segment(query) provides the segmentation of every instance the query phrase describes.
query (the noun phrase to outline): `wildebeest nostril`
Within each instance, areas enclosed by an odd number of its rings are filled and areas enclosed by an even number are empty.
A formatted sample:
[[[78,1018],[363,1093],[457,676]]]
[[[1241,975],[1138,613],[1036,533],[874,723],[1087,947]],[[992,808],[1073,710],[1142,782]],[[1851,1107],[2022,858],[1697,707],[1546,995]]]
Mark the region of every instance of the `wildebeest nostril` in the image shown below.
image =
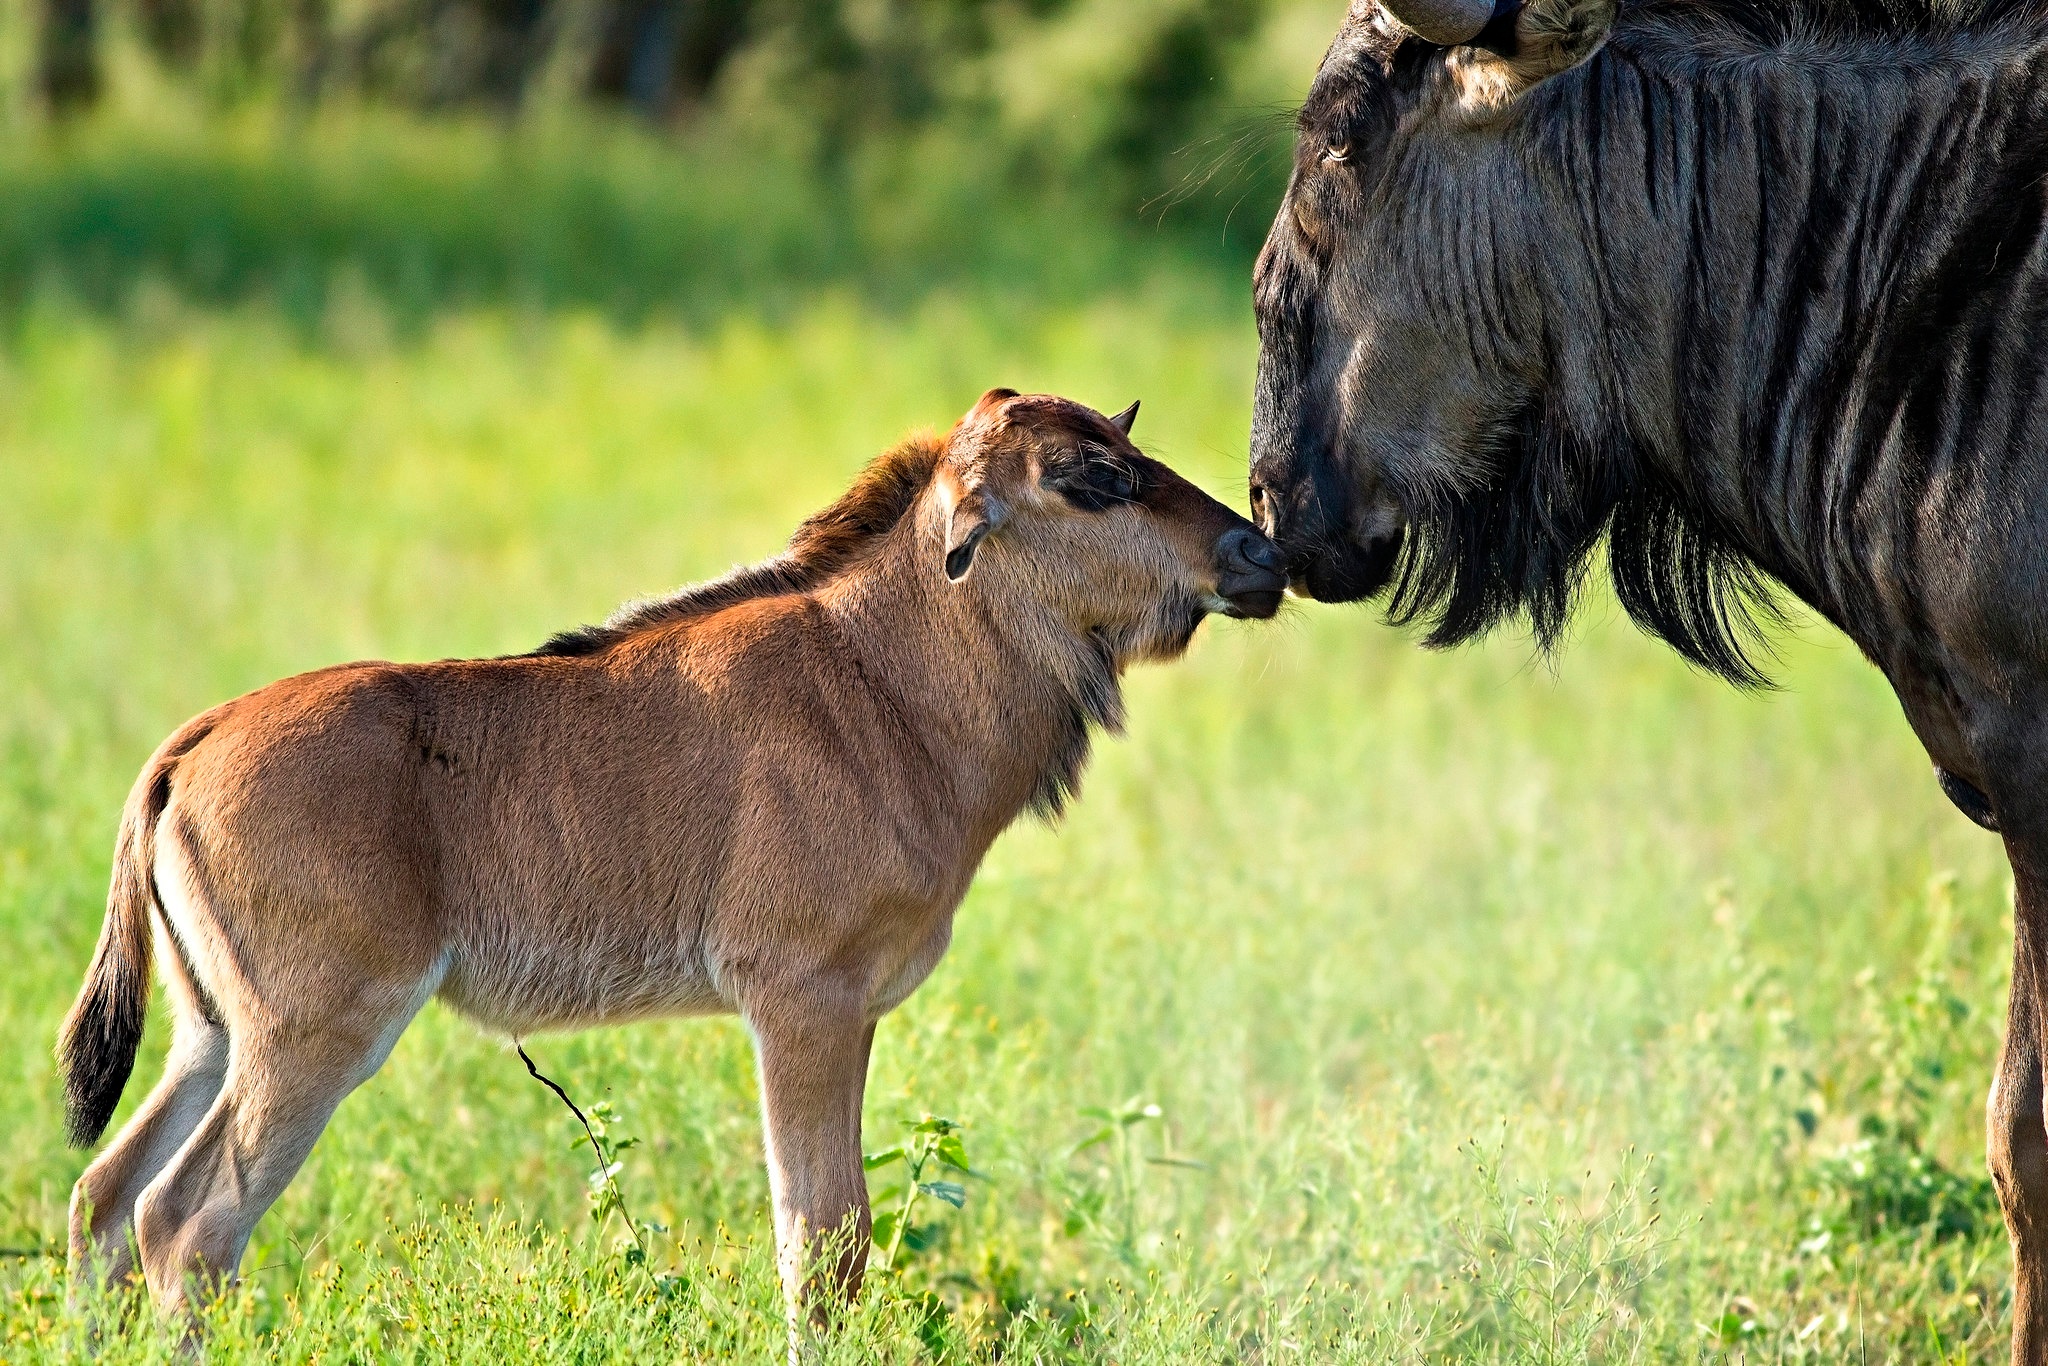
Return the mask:
[[[1273,526],[1271,515],[1270,498],[1264,485],[1255,482],[1250,486],[1249,493],[1250,504],[1254,522],[1261,531],[1268,535],[1272,534]]]

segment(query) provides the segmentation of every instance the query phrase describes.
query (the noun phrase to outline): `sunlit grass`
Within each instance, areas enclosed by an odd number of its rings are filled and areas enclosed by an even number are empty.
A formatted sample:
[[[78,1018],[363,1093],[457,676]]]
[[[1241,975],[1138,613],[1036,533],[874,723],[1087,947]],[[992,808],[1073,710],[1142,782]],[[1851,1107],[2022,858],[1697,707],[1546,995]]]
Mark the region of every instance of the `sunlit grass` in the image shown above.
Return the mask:
[[[1783,642],[1784,693],[1746,697],[1695,675],[1596,605],[1554,672],[1511,638],[1452,655],[1424,653],[1364,612],[1295,607],[1275,626],[1214,625],[1185,664],[1132,677],[1130,736],[1104,744],[1064,829],[1023,826],[1000,842],[960,915],[954,951],[880,1034],[866,1120],[871,1149],[929,1110],[962,1122],[975,1171],[960,1212],[936,1206],[934,1234],[820,1351],[847,1360],[1275,1361],[1992,1358],[2002,1351],[2006,1252],[1982,1199],[1980,1101],[2001,1020],[2008,878],[1995,843],[1945,807],[1880,678],[1818,627]],[[185,715],[282,674],[357,656],[417,658],[516,651],[624,600],[761,555],[905,428],[946,423],[991,384],[1059,390],[1108,409],[1142,398],[1142,443],[1240,505],[1253,340],[1235,276],[1163,276],[1084,305],[963,286],[880,309],[851,289],[810,295],[781,316],[619,326],[605,311],[444,310],[408,336],[374,289],[327,302],[314,333],[262,302],[205,312],[154,286],[109,314],[33,295],[0,359],[0,639],[0,1027],[11,1042],[0,1114],[0,1246],[29,1251],[60,1241],[67,1188],[86,1159],[63,1148],[49,1044],[97,933],[115,813],[141,759]],[[764,1360],[782,1349],[748,1044],[730,1021],[676,1022],[531,1042],[539,1063],[643,1139],[620,1177],[671,1289],[659,1292],[587,1218],[580,1132],[503,1044],[433,1006],[349,1103],[251,1246],[244,1290],[218,1308],[219,1360]],[[108,1306],[63,1310],[54,1260],[0,1262],[0,1351],[11,1361],[172,1360],[174,1338]],[[129,1104],[154,1074],[165,1038],[156,1019]],[[1921,1175],[1947,1195],[1913,1204]]]

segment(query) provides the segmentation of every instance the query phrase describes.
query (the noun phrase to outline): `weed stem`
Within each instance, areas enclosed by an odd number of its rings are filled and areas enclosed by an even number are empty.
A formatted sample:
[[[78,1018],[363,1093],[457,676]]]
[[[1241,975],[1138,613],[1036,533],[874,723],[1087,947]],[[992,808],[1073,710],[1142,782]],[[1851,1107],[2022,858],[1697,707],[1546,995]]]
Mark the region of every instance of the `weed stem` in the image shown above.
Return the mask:
[[[574,1115],[582,1126],[598,1162],[598,1169],[616,1201],[620,1213],[627,1223],[629,1233],[641,1254],[641,1265],[652,1275],[651,1265],[647,1259],[647,1250],[638,1225],[633,1218],[612,1172],[612,1167],[586,1115],[561,1086],[539,1070],[519,1040],[515,1040],[515,1049],[531,1076],[552,1091]]]

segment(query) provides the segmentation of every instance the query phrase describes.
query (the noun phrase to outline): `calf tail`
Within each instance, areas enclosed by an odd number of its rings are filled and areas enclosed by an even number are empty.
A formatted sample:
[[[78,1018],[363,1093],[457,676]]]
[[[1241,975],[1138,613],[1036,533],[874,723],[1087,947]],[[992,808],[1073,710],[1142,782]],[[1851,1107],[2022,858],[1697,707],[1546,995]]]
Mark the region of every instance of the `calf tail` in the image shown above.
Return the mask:
[[[97,947],[78,996],[62,1028],[57,1053],[65,1084],[67,1128],[72,1145],[91,1146],[106,1128],[130,1075],[144,1030],[152,961],[152,908],[156,900],[153,865],[155,827],[168,801],[175,755],[161,750],[144,771],[127,800],[117,838],[108,903]]]

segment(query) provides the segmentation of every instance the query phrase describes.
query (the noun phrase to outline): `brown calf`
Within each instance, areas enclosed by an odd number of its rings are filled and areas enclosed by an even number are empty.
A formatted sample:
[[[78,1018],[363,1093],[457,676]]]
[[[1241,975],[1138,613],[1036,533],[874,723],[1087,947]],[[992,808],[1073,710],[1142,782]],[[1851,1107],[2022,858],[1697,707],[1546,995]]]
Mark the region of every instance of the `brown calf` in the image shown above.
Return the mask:
[[[1064,399],[991,390],[944,439],[916,438],[875,460],[842,499],[802,524],[785,555],[553,640],[527,657],[405,665],[361,662],[287,679],[211,710],[180,727],[143,768],[123,814],[103,935],[62,1039],[73,1140],[88,1145],[103,1131],[134,1063],[154,946],[171,998],[176,1031],[163,1079],[75,1187],[70,1239],[74,1267],[131,1274],[130,1228],[150,1292],[167,1309],[232,1278],[253,1226],[293,1177],[339,1102],[374,1072],[431,996],[512,1036],[666,1015],[739,1012],[756,1041],[778,1248],[792,1303],[801,1289],[807,1236],[850,1223],[857,1236],[835,1267],[840,1290],[857,1289],[868,1246],[859,1116],[874,1023],[921,983],[947,948],[955,908],[992,839],[1027,807],[1056,814],[1078,778],[1092,725],[1117,730],[1124,665],[1180,655],[1206,613],[1270,617],[1287,582],[1281,553],[1247,522],[1132,446],[1128,425]]]

